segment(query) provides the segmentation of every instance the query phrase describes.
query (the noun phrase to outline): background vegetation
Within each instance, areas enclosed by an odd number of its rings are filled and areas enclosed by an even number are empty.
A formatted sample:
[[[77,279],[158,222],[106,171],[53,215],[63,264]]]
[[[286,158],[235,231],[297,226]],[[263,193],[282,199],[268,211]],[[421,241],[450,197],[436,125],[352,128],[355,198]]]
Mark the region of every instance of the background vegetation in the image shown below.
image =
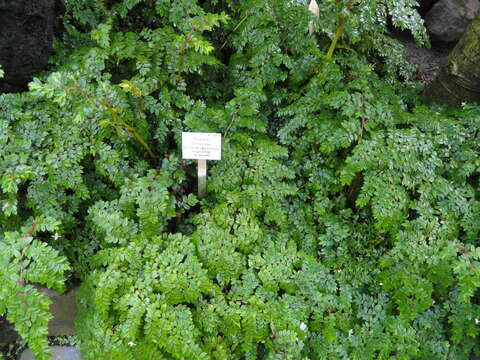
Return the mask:
[[[479,212],[479,106],[467,103],[459,111],[423,102],[420,86],[411,80],[412,69],[404,60],[401,46],[388,35],[391,28],[408,29],[420,44],[428,40],[413,0],[318,1],[319,17],[314,15],[303,0],[204,0],[125,0],[121,1],[65,0],[64,35],[57,40],[50,70],[33,80],[27,93],[0,95],[0,182],[2,197],[0,256],[0,314],[6,314],[39,359],[48,359],[46,331],[48,301],[31,284],[40,283],[61,290],[68,278],[81,280],[80,315],[77,325],[84,359],[429,359],[465,359],[480,351],[478,343],[480,309],[477,299],[480,283]],[[223,161],[211,163],[208,198],[199,202],[195,195],[195,162],[180,160],[180,131],[207,131],[223,133]]]

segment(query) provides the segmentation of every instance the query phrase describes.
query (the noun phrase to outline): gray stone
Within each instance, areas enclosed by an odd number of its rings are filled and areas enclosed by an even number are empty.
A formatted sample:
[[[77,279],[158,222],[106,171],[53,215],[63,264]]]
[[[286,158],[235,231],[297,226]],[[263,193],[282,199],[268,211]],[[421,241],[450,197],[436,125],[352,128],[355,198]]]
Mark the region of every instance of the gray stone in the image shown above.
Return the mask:
[[[18,333],[14,330],[13,326],[3,317],[0,317],[0,346],[15,342],[19,337]]]
[[[74,347],[64,346],[55,346],[51,348],[52,360],[80,360],[80,351]],[[19,360],[33,360],[35,359],[30,349],[26,349],[20,356]]]
[[[55,0],[0,0],[0,63],[5,73],[5,79],[0,81],[0,92],[19,91],[25,89],[27,83],[31,80],[33,75],[39,72],[47,66],[49,57],[51,53],[56,17]]]
[[[43,287],[38,287],[39,291],[48,296],[52,302],[50,306],[50,311],[53,316],[49,323],[48,331],[50,336],[67,336],[76,334],[76,330],[74,325],[74,321],[77,315],[76,296],[76,288],[73,289],[63,294]]]
[[[77,289],[74,288],[63,294],[40,286],[36,286],[39,291],[49,297],[52,302],[50,306],[50,311],[54,317],[49,321],[48,332],[48,336],[67,336],[76,335],[76,329],[74,323],[74,321],[77,315],[76,296]],[[14,342],[19,339],[19,335],[14,329],[13,325],[7,321],[4,317],[0,317],[0,345],[5,345]]]
[[[458,41],[470,23],[475,17],[480,7],[480,0],[439,0],[426,15],[425,20],[426,27],[433,41],[453,42]]]

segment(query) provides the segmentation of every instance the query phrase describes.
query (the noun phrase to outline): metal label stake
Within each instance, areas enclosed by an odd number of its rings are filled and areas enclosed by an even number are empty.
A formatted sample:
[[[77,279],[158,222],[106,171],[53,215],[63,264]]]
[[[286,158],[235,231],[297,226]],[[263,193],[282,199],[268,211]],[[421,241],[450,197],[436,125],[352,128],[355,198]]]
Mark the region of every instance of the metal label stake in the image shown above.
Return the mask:
[[[207,179],[207,160],[221,160],[221,133],[196,133],[182,132],[182,155],[184,159],[198,160],[198,197],[201,199],[206,197]]]
[[[198,197],[201,199],[205,197],[206,196],[207,178],[207,160],[198,160]]]

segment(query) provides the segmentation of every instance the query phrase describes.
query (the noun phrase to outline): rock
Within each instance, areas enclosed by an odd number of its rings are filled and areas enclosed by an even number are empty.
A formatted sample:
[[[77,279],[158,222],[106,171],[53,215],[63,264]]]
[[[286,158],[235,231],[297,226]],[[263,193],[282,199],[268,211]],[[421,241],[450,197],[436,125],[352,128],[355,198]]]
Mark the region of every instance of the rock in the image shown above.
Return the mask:
[[[426,27],[433,41],[452,42],[458,41],[470,23],[475,17],[480,7],[480,0],[439,0],[426,15],[425,20]]]
[[[14,330],[13,326],[3,317],[0,317],[0,346],[15,342],[19,337],[18,333]]]
[[[74,325],[74,321],[77,315],[76,296],[76,288],[73,289],[64,294],[42,287],[38,287],[39,291],[48,296],[52,302],[50,310],[54,318],[50,320],[48,330],[50,336],[61,336],[76,335],[76,330]]]
[[[28,82],[32,79],[33,75],[44,69],[47,65],[52,48],[55,20],[55,0],[0,0],[0,63],[5,73],[5,79],[0,80],[0,92],[8,92],[24,90]]]
[[[80,360],[80,354],[79,350],[74,347],[64,346],[55,346],[51,348],[52,360]],[[30,349],[26,349],[20,356],[19,360],[34,360],[34,357]]]
[[[74,325],[74,321],[77,315],[76,296],[76,287],[64,294],[39,286],[36,288],[42,293],[48,296],[52,302],[50,306],[50,310],[53,316],[49,323],[48,330],[48,336],[67,336],[76,335],[76,330]],[[0,346],[12,343],[20,338],[14,329],[13,325],[8,322],[4,317],[0,317]]]

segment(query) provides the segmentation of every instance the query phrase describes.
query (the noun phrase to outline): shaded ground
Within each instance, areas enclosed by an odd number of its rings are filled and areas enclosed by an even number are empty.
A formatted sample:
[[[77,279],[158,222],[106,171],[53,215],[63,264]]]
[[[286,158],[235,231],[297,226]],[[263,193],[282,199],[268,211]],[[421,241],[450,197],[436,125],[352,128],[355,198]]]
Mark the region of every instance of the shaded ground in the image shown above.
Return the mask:
[[[453,45],[449,46],[441,44],[433,44],[431,48],[419,47],[409,34],[395,34],[395,38],[399,40],[405,47],[407,51],[407,61],[412,64],[416,65],[417,68],[416,79],[428,84],[434,80],[442,63],[446,58],[453,47]]]

